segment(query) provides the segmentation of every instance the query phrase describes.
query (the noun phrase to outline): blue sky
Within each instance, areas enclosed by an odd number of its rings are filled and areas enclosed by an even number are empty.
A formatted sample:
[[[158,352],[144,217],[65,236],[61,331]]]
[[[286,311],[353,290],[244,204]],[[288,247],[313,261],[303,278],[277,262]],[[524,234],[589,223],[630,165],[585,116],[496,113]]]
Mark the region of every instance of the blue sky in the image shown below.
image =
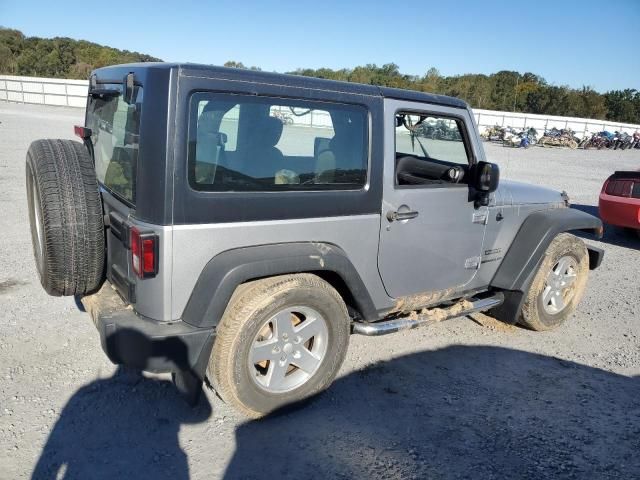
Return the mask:
[[[469,73],[492,73],[503,69],[533,72],[542,76],[551,84],[576,86],[589,85],[600,91],[627,88],[640,89],[640,0],[503,2],[486,0],[474,1],[335,1],[331,0],[229,1],[161,1],[85,2],[0,0],[0,25],[21,30],[27,35],[44,37],[65,36],[150,54],[166,60],[218,64],[232,59],[267,70],[283,72],[302,67],[351,67],[368,63],[397,63],[403,73],[423,75],[432,65],[446,75]]]

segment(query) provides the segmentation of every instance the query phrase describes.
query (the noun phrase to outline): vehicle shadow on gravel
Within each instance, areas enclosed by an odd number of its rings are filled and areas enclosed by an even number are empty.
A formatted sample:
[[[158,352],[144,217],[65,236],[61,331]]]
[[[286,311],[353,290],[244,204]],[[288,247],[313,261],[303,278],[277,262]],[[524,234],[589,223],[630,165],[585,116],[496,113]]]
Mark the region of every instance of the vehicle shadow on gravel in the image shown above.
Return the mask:
[[[601,242],[626,248],[640,250],[640,238],[633,232],[628,231],[622,228],[607,224],[605,224],[603,238],[599,240]],[[590,214],[599,218],[599,214],[598,207],[593,205],[577,204],[572,204],[571,207]],[[573,232],[586,239],[594,239],[593,235],[587,233]]]
[[[237,449],[225,473],[227,479],[290,478],[302,479],[358,478],[640,478],[640,377],[631,378],[555,358],[502,348],[455,346],[408,355],[352,373],[336,381],[332,387],[303,408],[286,409],[266,418],[241,425],[236,432]]]
[[[212,407],[203,394],[198,405],[192,408],[184,400],[171,381],[144,377],[139,371],[119,366],[111,378],[97,380],[79,389],[65,406],[48,438],[45,446],[33,472],[32,479],[117,479],[121,478],[142,479],[190,479],[186,453],[180,448],[178,434],[181,425],[205,422],[211,415]]]

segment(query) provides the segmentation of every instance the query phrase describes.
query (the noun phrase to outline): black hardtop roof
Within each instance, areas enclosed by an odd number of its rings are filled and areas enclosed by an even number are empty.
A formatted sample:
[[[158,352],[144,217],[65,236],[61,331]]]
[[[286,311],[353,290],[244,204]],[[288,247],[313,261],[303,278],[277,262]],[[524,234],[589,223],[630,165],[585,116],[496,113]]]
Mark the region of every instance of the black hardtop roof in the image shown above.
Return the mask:
[[[285,74],[199,64],[159,62],[144,62],[110,66],[101,68],[94,71],[98,79],[102,77],[115,78],[120,78],[125,70],[134,70],[138,72],[150,69],[179,69],[181,74],[188,76],[192,75],[234,80],[318,89],[343,93],[364,95],[435,104],[459,108],[467,108],[467,103],[457,98],[416,91],[317,78],[290,74]]]

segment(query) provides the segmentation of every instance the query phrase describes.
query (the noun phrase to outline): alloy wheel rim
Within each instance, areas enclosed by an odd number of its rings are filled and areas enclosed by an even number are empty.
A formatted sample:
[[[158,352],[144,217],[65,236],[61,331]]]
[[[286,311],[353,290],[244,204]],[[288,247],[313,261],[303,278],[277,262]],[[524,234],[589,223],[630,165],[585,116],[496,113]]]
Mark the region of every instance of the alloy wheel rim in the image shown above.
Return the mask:
[[[328,341],[328,329],[326,320],[320,313],[310,307],[296,306],[281,310],[264,322],[255,337],[249,350],[248,364],[251,377],[259,388],[270,393],[284,393],[298,388],[307,382],[317,371],[326,356]]]
[[[555,264],[546,277],[545,284],[541,294],[543,307],[547,314],[555,315],[566,309],[574,295],[578,272],[578,263],[572,256],[562,256]]]

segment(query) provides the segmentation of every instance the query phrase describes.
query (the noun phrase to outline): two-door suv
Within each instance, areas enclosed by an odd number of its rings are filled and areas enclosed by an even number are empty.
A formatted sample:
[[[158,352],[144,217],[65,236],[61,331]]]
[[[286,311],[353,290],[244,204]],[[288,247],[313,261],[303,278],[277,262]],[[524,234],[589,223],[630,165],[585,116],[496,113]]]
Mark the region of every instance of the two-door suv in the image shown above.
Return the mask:
[[[150,63],[100,68],[90,76],[85,125],[74,128],[81,141],[37,140],[30,147],[25,165],[33,246],[41,283],[49,294],[76,296],[95,322],[105,354],[114,362],[156,372],[172,372],[175,384],[195,402],[206,374],[219,395],[247,415],[257,417],[321,391],[333,381],[343,361],[351,334],[381,335],[480,311],[535,330],[553,329],[569,317],[582,296],[590,269],[598,267],[604,252],[586,245],[569,231],[601,232],[601,220],[569,207],[567,194],[499,178],[498,166],[487,162],[470,108],[462,100],[424,93],[271,73],[186,64]]]

